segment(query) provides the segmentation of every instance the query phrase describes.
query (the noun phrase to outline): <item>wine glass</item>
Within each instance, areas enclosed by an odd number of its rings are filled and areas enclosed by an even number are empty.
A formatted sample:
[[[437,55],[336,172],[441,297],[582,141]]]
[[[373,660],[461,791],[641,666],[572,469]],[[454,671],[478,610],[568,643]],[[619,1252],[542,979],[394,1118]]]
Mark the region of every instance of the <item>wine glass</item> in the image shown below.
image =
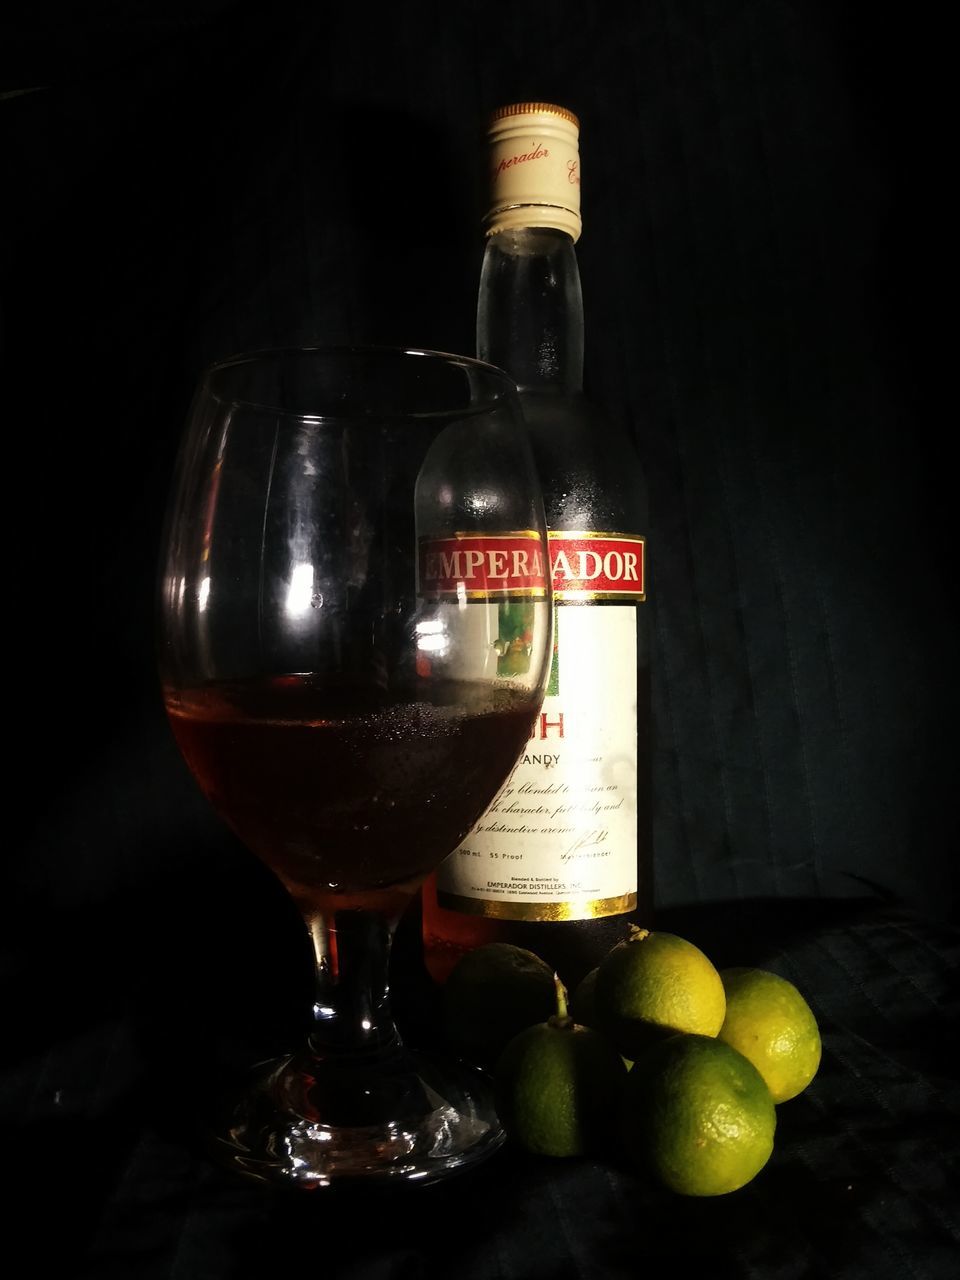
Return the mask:
[[[168,719],[185,759],[214,809],[283,882],[303,916],[316,956],[312,1034],[298,1051],[261,1067],[242,1097],[232,1103],[215,1143],[236,1168],[256,1178],[310,1187],[370,1179],[434,1180],[491,1154],[504,1139],[484,1077],[462,1064],[427,1062],[402,1045],[390,1014],[388,952],[397,919],[423,879],[461,840],[497,793],[528,738],[543,695],[551,643],[551,607],[542,503],[513,384],[497,369],[466,358],[410,349],[314,349],[263,351],[216,364],[202,376],[183,442],[168,522],[161,582],[160,667]]]

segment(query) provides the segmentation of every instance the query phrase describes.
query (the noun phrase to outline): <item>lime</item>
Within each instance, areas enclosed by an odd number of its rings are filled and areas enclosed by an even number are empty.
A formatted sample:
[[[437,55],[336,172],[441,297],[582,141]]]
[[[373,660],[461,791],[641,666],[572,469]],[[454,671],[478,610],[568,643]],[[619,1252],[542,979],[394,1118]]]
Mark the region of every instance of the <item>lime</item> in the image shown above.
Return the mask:
[[[678,1193],[693,1196],[716,1196],[734,1191],[746,1184],[763,1168],[772,1153],[777,1111],[764,1081],[752,1064],[725,1042],[708,1036],[678,1034],[651,1047],[636,1064],[627,1078],[623,1108],[623,1135],[630,1158],[647,1167],[661,1184]]]
[[[489,943],[468,952],[459,959],[451,972],[443,991],[445,1027],[450,1040],[464,1050],[492,1062],[510,1040],[521,1030],[549,1018],[556,1007],[556,993],[553,971],[542,959],[530,951],[508,943]]]
[[[759,969],[740,967],[722,970],[721,974],[726,996],[726,1015],[718,1037],[750,1059],[765,1081],[776,1104],[786,1101],[801,1093],[815,1076],[821,1060],[821,1041],[817,1022],[808,1004],[794,985],[778,975]]]
[[[598,1026],[627,1058],[636,1058],[646,1047],[665,1036],[679,1032],[715,1036],[724,1022],[725,998],[721,977],[705,954],[691,942],[670,933],[636,930],[631,940],[614,948],[600,964],[596,982],[595,1001]]]
[[[574,1018],[576,1023],[589,1027],[596,1028],[596,1010],[595,1003],[598,968],[595,968],[586,974],[571,994],[569,1005],[570,1016]]]
[[[598,1020],[596,1008],[596,983],[599,967],[592,970],[583,978],[574,991],[570,1000],[570,1014],[576,1022],[584,1026],[596,1029],[598,1025]],[[623,1061],[628,1070],[632,1067],[633,1063],[631,1059],[623,1056]]]
[[[626,1070],[616,1050],[595,1030],[576,1024],[566,1013],[565,994],[557,980],[557,1013],[544,1022],[523,1030],[508,1044],[497,1064],[495,1074],[496,1105],[501,1122],[508,1135],[531,1153],[557,1157],[577,1156],[602,1148],[612,1131]]]

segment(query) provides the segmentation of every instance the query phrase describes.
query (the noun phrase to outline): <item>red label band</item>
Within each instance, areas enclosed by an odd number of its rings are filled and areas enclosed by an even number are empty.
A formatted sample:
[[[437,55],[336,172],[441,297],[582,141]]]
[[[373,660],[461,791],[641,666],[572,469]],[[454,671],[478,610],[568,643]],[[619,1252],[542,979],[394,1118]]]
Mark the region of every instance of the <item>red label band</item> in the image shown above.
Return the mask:
[[[553,591],[556,599],[623,598],[645,600],[644,538],[637,536],[589,532],[549,531]]]
[[[536,533],[519,532],[500,535],[458,535],[448,538],[423,538],[420,543],[418,565],[418,591],[423,596],[483,599],[517,596],[541,598],[546,594],[543,547]]]
[[[501,535],[455,535],[449,538],[423,538],[420,543],[418,571],[420,595],[472,599],[483,599],[522,595],[535,598],[544,596],[544,567],[540,541],[534,533],[519,532]],[[549,544],[554,598],[570,600],[599,599],[645,599],[645,541],[639,536],[588,532],[550,531]]]

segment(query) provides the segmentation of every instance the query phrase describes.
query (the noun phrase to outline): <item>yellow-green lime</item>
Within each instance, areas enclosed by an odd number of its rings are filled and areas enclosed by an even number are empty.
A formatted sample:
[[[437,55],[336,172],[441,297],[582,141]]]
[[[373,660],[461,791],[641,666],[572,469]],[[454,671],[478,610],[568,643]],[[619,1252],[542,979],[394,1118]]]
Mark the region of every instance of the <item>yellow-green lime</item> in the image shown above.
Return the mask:
[[[443,991],[444,1016],[447,1035],[457,1046],[492,1063],[505,1046],[519,1031],[548,1019],[556,1009],[556,991],[553,972],[549,965],[531,951],[506,943],[492,943],[478,947],[462,956],[452,970]]]
[[[637,930],[631,940],[614,948],[600,964],[596,980],[595,1005],[598,1028],[608,1036],[624,1056],[635,1059],[644,1049],[664,1036],[679,1032],[715,1037],[725,1018],[725,998],[722,980],[709,958],[691,942],[670,933]]]
[[[737,967],[720,971],[726,995],[726,1015],[718,1036],[750,1060],[763,1077],[776,1104],[786,1101],[801,1093],[814,1078],[821,1060],[821,1040],[815,1016],[801,994],[793,984],[776,974],[755,968]]]
[[[557,1157],[575,1156],[602,1149],[610,1140],[627,1070],[617,1052],[597,1031],[574,1023],[567,1014],[563,990],[558,981],[558,1012],[546,1021],[523,1030],[507,1045],[495,1069],[495,1092],[498,1115],[508,1135],[531,1153]]]
[[[621,1128],[628,1155],[651,1172],[655,1179],[672,1191],[689,1196],[716,1196],[734,1191],[746,1184],[763,1168],[772,1153],[777,1111],[764,1081],[752,1064],[728,1044],[713,1037],[679,1034],[652,1046],[637,1062],[626,1080]]]

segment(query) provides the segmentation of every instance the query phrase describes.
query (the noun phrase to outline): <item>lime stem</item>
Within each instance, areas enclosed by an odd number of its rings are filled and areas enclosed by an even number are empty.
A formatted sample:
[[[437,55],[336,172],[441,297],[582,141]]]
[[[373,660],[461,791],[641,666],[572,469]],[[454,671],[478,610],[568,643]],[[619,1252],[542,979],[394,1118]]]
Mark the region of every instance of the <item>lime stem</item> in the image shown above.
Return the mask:
[[[567,998],[567,990],[556,971],[554,977],[556,996],[557,1011],[555,1016],[559,1022],[564,1022],[569,1021],[569,1016]]]
[[[557,1030],[566,1031],[572,1030],[575,1024],[568,1011],[567,994],[566,988],[556,972],[554,972],[554,980],[557,1012],[549,1017],[547,1025]]]

